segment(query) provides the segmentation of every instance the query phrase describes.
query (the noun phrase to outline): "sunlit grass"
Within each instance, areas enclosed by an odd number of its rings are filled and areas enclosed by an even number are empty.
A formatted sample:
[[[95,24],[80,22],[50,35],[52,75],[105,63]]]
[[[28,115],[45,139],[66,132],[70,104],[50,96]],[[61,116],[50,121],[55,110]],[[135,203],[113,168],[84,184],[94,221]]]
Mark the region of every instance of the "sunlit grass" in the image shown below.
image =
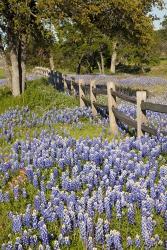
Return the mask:
[[[2,68],[0,68],[0,79],[4,79],[5,77],[4,69]]]

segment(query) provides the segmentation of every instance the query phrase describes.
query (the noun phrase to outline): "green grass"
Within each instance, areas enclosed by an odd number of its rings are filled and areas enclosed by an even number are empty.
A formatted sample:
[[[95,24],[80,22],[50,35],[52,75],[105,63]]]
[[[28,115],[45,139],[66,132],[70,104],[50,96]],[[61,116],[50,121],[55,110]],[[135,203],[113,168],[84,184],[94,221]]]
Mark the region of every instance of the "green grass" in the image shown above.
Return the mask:
[[[18,97],[13,97],[11,91],[6,87],[1,87],[0,90],[0,114],[4,112],[10,108],[11,107],[13,108],[17,106],[21,107],[23,106],[27,106],[32,110],[39,113],[43,113],[45,111],[54,107],[60,109],[67,107],[71,108],[75,107],[79,105],[79,100],[74,97],[68,96],[61,92],[56,91],[53,86],[49,85],[46,79],[41,79],[39,80],[31,81],[27,83],[27,88],[24,94]]]
[[[0,79],[4,79],[5,77],[4,69],[2,68],[0,68]]]
[[[162,59],[164,60],[161,60],[159,65],[153,66],[152,65],[151,70],[147,75],[154,76],[158,76],[162,77],[167,78],[167,59]]]

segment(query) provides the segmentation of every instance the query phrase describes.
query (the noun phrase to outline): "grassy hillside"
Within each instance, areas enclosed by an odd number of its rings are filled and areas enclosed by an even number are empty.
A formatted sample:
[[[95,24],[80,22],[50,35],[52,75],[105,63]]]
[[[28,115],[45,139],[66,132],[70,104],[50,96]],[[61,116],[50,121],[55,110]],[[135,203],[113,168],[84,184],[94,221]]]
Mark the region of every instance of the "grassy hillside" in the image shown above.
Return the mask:
[[[151,71],[147,74],[149,75],[154,76],[160,76],[166,78],[167,78],[167,59],[162,59],[160,62],[160,64],[155,66],[151,67]]]

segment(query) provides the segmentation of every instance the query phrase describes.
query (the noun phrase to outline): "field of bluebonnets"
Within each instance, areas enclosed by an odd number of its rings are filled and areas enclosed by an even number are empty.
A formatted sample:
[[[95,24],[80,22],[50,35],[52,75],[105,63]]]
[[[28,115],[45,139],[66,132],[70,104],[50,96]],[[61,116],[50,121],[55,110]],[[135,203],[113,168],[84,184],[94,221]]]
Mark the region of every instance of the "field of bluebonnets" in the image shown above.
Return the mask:
[[[129,136],[121,124],[118,138],[113,138],[108,132],[108,120],[100,118],[93,119],[90,108],[79,108],[77,99],[58,92],[44,80],[37,80],[29,83],[25,94],[21,97],[15,98],[11,97],[9,90],[5,88],[0,88],[0,244],[2,250],[25,249],[45,250],[54,249],[86,249],[90,250],[101,249],[153,249],[164,250],[167,246],[167,138],[160,134],[156,137],[150,137],[146,135],[140,140]],[[167,116],[149,112],[147,113],[149,124],[167,132]],[[135,111],[134,107],[121,102],[118,108],[135,118]],[[166,101],[165,95],[158,97],[152,95],[152,101],[162,100]],[[154,83],[154,78],[149,85],[152,90]],[[165,81],[161,88],[165,88]]]

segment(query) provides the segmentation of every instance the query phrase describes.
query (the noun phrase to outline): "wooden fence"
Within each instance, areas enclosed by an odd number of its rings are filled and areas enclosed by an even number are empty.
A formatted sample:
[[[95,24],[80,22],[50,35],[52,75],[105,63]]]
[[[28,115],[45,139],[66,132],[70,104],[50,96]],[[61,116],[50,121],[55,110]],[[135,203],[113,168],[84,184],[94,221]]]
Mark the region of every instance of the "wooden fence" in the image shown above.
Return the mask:
[[[110,132],[116,135],[118,132],[118,121],[119,121],[137,130],[137,136],[140,137],[146,132],[152,135],[157,135],[157,129],[149,127],[146,115],[146,111],[149,110],[154,112],[165,113],[167,114],[167,105],[155,104],[147,101],[147,91],[131,91],[135,96],[131,96],[126,93],[126,88],[118,87],[112,82],[108,82],[106,85],[102,84],[98,84],[94,81],[91,81],[90,84],[87,84],[81,80],[76,84],[75,78],[71,77],[70,78],[58,72],[54,72],[44,68],[37,67],[34,72],[41,75],[49,78],[49,82],[54,85],[55,88],[61,91],[64,91],[72,95],[79,96],[80,104],[81,107],[87,106],[91,106],[93,116],[97,115],[100,109],[104,109],[109,116]],[[118,98],[136,105],[136,118],[135,120],[131,118],[122,112],[117,109],[117,100]],[[97,95],[107,95],[108,105],[103,105],[97,102]],[[167,135],[167,132],[161,132],[165,135]],[[90,98],[86,98],[89,94]]]

